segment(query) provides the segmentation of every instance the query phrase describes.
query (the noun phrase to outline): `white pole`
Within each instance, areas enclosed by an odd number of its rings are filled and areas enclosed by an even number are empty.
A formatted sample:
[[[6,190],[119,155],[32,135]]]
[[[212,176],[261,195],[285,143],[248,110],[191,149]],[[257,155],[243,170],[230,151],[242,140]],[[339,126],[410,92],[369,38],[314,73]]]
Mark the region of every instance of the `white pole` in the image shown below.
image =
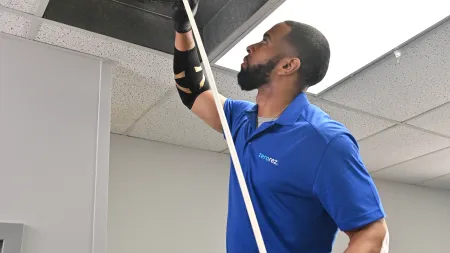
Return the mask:
[[[210,86],[213,92],[215,102],[219,115],[221,123],[223,128],[230,153],[235,169],[247,211],[258,247],[260,253],[267,253],[259,226],[248,190],[242,170],[237,154],[226,118],[219,95],[210,65],[209,60],[207,56],[192,12],[188,0],[183,0],[184,5],[192,28],[193,33],[197,42],[201,57],[205,66],[206,75],[210,84]]]

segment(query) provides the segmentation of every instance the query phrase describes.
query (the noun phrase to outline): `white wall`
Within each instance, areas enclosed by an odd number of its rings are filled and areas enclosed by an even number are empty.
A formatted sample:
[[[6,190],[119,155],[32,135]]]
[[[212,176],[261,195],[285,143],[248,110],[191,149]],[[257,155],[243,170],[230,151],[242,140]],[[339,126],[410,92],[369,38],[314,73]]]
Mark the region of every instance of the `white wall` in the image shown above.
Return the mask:
[[[225,230],[227,206],[229,156],[225,155],[120,136],[112,135],[111,144],[110,177],[110,204],[108,226],[108,253],[137,252],[159,252],[176,253],[180,252],[219,253],[225,252]],[[450,192],[382,181],[376,181],[388,216],[392,253],[435,253],[448,252],[450,247]],[[348,241],[345,236],[339,235],[333,252],[343,252]]]
[[[228,181],[228,171],[226,167],[229,158],[221,154],[203,151],[120,136],[112,135],[111,141],[110,164],[110,174],[108,228],[108,253],[139,252],[159,252],[169,253],[190,252],[203,253],[224,252]]]
[[[390,235],[390,252],[395,253],[445,253],[450,252],[450,191],[439,190],[417,186],[395,183],[384,181],[376,180],[377,187],[381,196],[383,204],[388,215],[387,219]],[[348,242],[345,234],[340,233],[335,246],[335,253],[343,252]]]
[[[71,52],[54,47],[6,35],[0,34],[0,205],[0,222],[17,222],[25,224],[22,253],[85,253],[89,252],[102,253],[106,251],[106,223],[109,150],[110,95],[111,81],[110,66],[98,59]]]

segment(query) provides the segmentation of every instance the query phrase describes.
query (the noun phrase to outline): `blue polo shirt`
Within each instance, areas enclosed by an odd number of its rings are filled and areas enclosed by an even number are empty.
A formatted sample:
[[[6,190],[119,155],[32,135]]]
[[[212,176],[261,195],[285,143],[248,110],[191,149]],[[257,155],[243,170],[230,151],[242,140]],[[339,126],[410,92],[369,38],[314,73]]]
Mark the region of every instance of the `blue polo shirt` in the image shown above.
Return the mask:
[[[384,211],[375,185],[364,165],[360,156],[357,142],[343,125],[333,120],[323,111],[309,102],[305,94],[301,93],[296,98],[275,121],[267,122],[257,128],[257,105],[246,101],[227,99],[224,105],[224,109],[235,144],[237,152],[268,253],[320,253],[331,252],[338,229],[345,231],[352,230],[385,217]],[[227,253],[254,253],[258,251],[233,164],[231,163],[229,186],[229,203],[226,240]]]

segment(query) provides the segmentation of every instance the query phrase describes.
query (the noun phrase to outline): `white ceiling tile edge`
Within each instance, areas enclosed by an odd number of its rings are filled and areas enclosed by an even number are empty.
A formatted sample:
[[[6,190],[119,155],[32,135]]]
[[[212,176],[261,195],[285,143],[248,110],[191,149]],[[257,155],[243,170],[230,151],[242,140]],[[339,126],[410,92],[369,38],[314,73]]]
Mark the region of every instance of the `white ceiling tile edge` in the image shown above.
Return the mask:
[[[316,96],[308,93],[308,94],[310,101],[316,101],[321,102],[330,106],[332,106],[346,110],[356,113],[358,113],[373,117],[374,118],[392,123],[393,124],[400,124],[401,122],[396,120],[390,119],[385,117],[361,110],[357,108],[350,107],[336,102],[325,99],[326,98]]]
[[[400,180],[405,183],[418,184],[445,176],[450,172],[449,161],[450,163],[450,147],[446,147],[423,155],[420,155],[412,159],[401,162],[373,172],[371,172],[372,176],[376,178],[387,179]]]
[[[0,0],[0,13],[9,13],[10,15],[20,17],[19,20],[27,20],[28,26],[28,30],[33,24],[38,26],[35,36],[28,38],[37,41],[86,54],[110,60],[130,69],[135,71],[140,69],[140,74],[144,74],[148,71],[142,71],[142,69],[131,65],[136,64],[143,65],[147,62],[139,62],[144,58],[172,59],[172,55],[159,51],[121,40],[65,24],[50,20],[45,19],[41,17],[33,15],[35,12],[25,12],[19,8],[11,8],[6,4],[1,4],[6,0]],[[97,42],[104,46],[111,46],[108,48],[96,48],[97,51],[92,51],[93,48],[88,47],[84,44],[76,45],[70,44],[63,44],[65,38],[59,38],[59,40],[52,40],[51,35],[70,35],[79,39],[85,39],[89,42]],[[127,59],[121,55],[122,57],[112,54],[107,53],[113,49],[120,49],[127,49],[130,54],[140,56],[136,59]],[[48,0],[28,0],[32,2],[36,1],[34,9],[38,10],[41,6],[47,5]],[[21,35],[15,34],[13,35],[26,37],[26,32]]]
[[[145,139],[152,140],[184,146],[219,152],[223,151],[227,146],[222,134],[219,133],[211,128],[186,108],[181,102],[177,92],[170,92],[169,96],[155,106],[130,129],[127,135],[133,136]]]
[[[450,191],[450,174],[447,174],[442,176],[424,181],[417,185],[428,187],[435,188]]]
[[[172,66],[173,55],[131,43],[107,36],[64,24],[49,20],[41,19],[42,23],[34,40],[86,54],[110,60],[125,68],[136,72],[145,76],[153,76],[154,63],[159,62]],[[212,70],[215,74],[214,78],[222,78],[220,76],[235,77],[237,73],[224,70],[211,63]],[[246,93],[238,98],[250,98]],[[250,94],[256,95],[256,93],[248,92]],[[223,92],[228,92],[228,89]]]
[[[152,76],[151,67],[155,63],[164,63],[172,59],[171,55],[116,39],[74,27],[52,21],[44,20],[36,36],[35,40],[41,42],[65,48],[106,59],[111,60],[126,68],[134,71],[142,75],[148,76]]]
[[[450,138],[450,102],[446,103],[436,107],[405,122],[406,124],[437,133],[439,133],[446,137]]]

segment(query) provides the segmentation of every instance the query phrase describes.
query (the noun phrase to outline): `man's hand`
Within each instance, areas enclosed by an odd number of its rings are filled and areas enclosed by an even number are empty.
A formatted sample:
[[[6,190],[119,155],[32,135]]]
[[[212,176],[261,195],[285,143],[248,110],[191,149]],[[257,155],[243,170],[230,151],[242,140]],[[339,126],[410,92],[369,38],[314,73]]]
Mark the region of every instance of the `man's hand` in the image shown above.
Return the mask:
[[[182,0],[176,0],[173,5],[173,9],[172,16],[175,30],[179,33],[186,33],[190,31],[191,31],[192,27],[190,23]],[[198,8],[199,2],[199,0],[188,0],[189,4],[192,10],[193,15],[195,16]]]
[[[389,239],[387,226],[385,220],[381,219],[382,220],[377,221],[357,230],[351,231],[343,231],[348,235],[350,239],[349,245],[347,249],[344,253],[387,253],[389,248]]]

